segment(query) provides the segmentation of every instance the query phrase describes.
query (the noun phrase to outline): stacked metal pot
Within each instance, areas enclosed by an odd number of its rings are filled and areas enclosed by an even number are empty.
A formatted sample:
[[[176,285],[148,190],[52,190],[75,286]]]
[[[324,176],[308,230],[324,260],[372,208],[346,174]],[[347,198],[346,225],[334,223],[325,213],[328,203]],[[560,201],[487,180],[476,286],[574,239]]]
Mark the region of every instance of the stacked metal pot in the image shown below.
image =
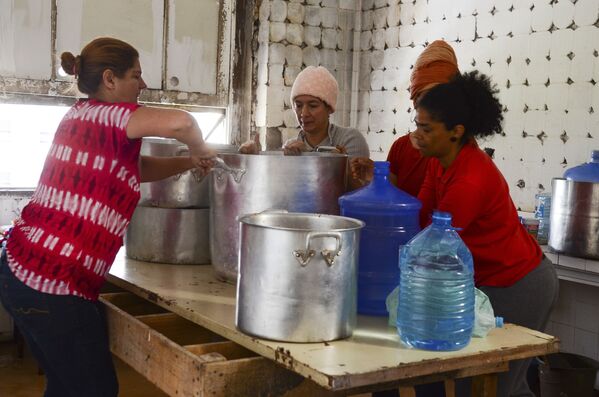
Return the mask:
[[[333,153],[304,153],[300,156],[286,156],[279,152],[263,152],[259,155],[225,154],[219,155],[221,165],[212,171],[210,216],[211,220],[211,247],[212,263],[219,278],[229,282],[237,282],[237,300],[236,325],[242,332],[268,339],[299,342],[321,342],[350,336],[354,328],[356,313],[356,270],[359,236],[363,223],[357,220],[336,216],[339,212],[338,198],[346,191],[347,156]]]
[[[131,258],[151,262],[178,264],[210,264],[209,233],[209,177],[201,177],[193,169],[157,182],[141,183],[141,198],[128,228],[126,238],[126,255]],[[173,139],[155,138],[143,138],[141,155],[165,157],[176,156],[189,156],[187,146]],[[230,145],[210,145],[220,152],[235,152],[237,147]]]

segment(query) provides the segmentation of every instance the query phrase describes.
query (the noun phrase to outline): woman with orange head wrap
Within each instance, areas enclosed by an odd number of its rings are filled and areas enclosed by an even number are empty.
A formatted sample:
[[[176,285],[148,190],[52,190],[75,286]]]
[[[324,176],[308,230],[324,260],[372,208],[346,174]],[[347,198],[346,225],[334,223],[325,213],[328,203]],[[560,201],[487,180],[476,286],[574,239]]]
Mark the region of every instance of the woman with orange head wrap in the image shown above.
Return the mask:
[[[436,85],[449,82],[459,71],[456,57],[453,48],[443,40],[436,40],[428,45],[419,56],[416,61],[410,77],[410,98],[415,105],[422,94]],[[390,163],[390,180],[401,189],[412,195],[417,196],[424,179],[429,159],[422,156],[419,151],[415,148],[415,144],[412,140],[412,134],[410,133],[401,137],[394,142],[389,152],[387,159]],[[364,158],[357,158],[352,161],[351,167],[354,179],[359,180],[370,180],[372,176],[373,164],[371,160]]]

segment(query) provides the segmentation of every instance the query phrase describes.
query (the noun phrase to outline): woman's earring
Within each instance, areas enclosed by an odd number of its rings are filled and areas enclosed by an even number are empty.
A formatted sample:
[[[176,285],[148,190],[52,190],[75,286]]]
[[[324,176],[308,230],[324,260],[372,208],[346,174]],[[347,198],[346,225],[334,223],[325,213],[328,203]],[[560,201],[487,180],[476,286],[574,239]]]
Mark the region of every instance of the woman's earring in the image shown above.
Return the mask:
[[[457,138],[455,137],[450,137],[450,141],[452,142],[456,142],[457,140]]]

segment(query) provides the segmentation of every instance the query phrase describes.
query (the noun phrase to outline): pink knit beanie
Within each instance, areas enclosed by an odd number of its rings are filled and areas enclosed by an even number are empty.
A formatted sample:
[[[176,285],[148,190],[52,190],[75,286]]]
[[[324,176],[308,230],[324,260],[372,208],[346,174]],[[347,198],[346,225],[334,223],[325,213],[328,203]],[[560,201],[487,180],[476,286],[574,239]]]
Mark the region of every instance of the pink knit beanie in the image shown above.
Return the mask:
[[[333,112],[335,112],[338,93],[338,84],[334,76],[325,68],[321,66],[316,67],[312,66],[308,66],[298,74],[293,84],[291,92],[291,100],[292,103],[297,96],[308,95],[318,98],[330,106]]]

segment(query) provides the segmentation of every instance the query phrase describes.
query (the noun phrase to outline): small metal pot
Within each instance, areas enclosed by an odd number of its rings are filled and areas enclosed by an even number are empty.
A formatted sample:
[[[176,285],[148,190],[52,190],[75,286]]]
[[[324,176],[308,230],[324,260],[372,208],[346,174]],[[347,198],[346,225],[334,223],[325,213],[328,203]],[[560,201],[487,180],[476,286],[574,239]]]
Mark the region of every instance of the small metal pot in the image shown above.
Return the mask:
[[[240,225],[239,277],[237,283],[236,325],[242,332],[268,339],[293,342],[322,342],[351,336],[356,321],[356,269],[358,254],[360,229],[364,226],[364,222],[350,218],[330,215],[297,213],[266,213],[244,215],[239,219]]]
[[[127,257],[141,261],[176,264],[210,264],[209,237],[209,209],[179,209],[159,208],[138,206],[135,211],[127,229],[125,243]]]
[[[138,205],[166,208],[208,208],[210,204],[209,190],[210,178],[200,176],[193,170],[189,170],[159,181],[142,183],[140,189],[141,197]],[[189,155],[187,146],[174,139],[156,138],[144,138],[142,142],[141,155],[164,157],[183,156]],[[219,153],[237,153],[237,147],[232,145],[207,144]]]
[[[549,246],[556,251],[568,255],[593,259],[599,259],[599,183],[583,182],[578,182],[561,178],[553,178],[552,183],[552,195],[549,237]]]

